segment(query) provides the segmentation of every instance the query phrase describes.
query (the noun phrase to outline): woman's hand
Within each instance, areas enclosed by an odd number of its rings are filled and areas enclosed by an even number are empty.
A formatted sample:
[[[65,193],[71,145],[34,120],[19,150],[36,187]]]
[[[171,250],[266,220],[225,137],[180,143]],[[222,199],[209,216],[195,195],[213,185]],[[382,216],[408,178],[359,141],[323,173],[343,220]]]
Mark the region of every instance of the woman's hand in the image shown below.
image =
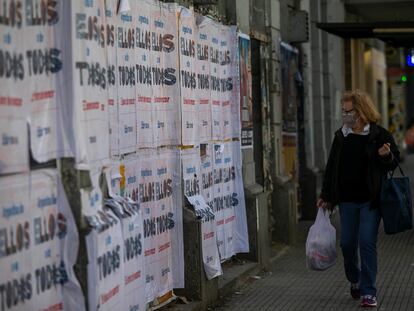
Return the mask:
[[[328,204],[327,202],[320,198],[319,198],[317,202],[317,206],[318,208],[322,208],[326,209]]]
[[[389,156],[391,151],[390,150],[390,143],[384,143],[382,147],[378,150],[378,154],[382,157],[386,157]]]

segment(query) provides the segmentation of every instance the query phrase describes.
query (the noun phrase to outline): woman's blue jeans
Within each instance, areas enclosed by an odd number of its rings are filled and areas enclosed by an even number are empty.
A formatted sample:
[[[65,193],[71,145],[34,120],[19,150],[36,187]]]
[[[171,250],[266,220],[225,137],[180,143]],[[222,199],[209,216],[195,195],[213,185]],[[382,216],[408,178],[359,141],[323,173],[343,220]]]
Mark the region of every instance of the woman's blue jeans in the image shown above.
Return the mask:
[[[353,283],[359,283],[361,295],[372,295],[376,296],[377,254],[377,237],[380,220],[380,215],[378,209],[370,209],[370,203],[352,203],[344,202],[339,204],[341,228],[341,246],[343,254],[345,271],[347,279]],[[358,246],[360,255],[360,265],[359,267]]]

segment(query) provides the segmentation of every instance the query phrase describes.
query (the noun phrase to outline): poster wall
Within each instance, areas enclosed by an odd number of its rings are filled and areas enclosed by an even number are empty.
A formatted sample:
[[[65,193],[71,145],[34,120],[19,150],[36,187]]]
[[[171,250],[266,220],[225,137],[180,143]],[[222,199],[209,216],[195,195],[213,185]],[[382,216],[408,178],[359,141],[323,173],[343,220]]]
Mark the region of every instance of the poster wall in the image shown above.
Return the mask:
[[[0,178],[0,191],[2,216],[0,221],[0,263],[2,295],[0,305],[2,310],[85,310],[83,294],[73,271],[73,266],[76,262],[78,245],[78,235],[75,223],[56,170],[48,169],[25,174]]]

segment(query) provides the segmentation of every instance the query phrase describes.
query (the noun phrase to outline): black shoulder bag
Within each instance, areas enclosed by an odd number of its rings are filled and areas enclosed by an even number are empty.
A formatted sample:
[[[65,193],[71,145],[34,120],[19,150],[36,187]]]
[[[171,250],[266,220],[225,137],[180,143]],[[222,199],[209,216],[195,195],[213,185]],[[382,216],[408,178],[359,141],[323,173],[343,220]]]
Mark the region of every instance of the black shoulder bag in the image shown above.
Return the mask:
[[[412,207],[412,201],[410,183],[409,177],[405,176],[396,158],[393,159],[396,161],[402,177],[394,177],[395,170],[387,173],[387,177],[383,181],[381,189],[380,204],[380,210],[382,215],[385,233],[388,234],[394,234],[408,230],[413,229],[413,223],[412,216],[413,212]]]

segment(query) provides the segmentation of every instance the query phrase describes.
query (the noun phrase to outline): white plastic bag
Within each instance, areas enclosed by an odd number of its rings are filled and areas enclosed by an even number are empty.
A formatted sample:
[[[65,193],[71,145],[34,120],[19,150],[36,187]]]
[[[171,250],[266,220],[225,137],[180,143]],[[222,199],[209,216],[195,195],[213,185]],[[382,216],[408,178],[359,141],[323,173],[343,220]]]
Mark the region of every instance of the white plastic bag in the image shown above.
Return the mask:
[[[327,269],[335,264],[337,256],[336,249],[336,230],[331,224],[329,217],[329,212],[322,208],[319,208],[315,222],[309,230],[306,243],[306,261],[308,269],[321,271]]]

